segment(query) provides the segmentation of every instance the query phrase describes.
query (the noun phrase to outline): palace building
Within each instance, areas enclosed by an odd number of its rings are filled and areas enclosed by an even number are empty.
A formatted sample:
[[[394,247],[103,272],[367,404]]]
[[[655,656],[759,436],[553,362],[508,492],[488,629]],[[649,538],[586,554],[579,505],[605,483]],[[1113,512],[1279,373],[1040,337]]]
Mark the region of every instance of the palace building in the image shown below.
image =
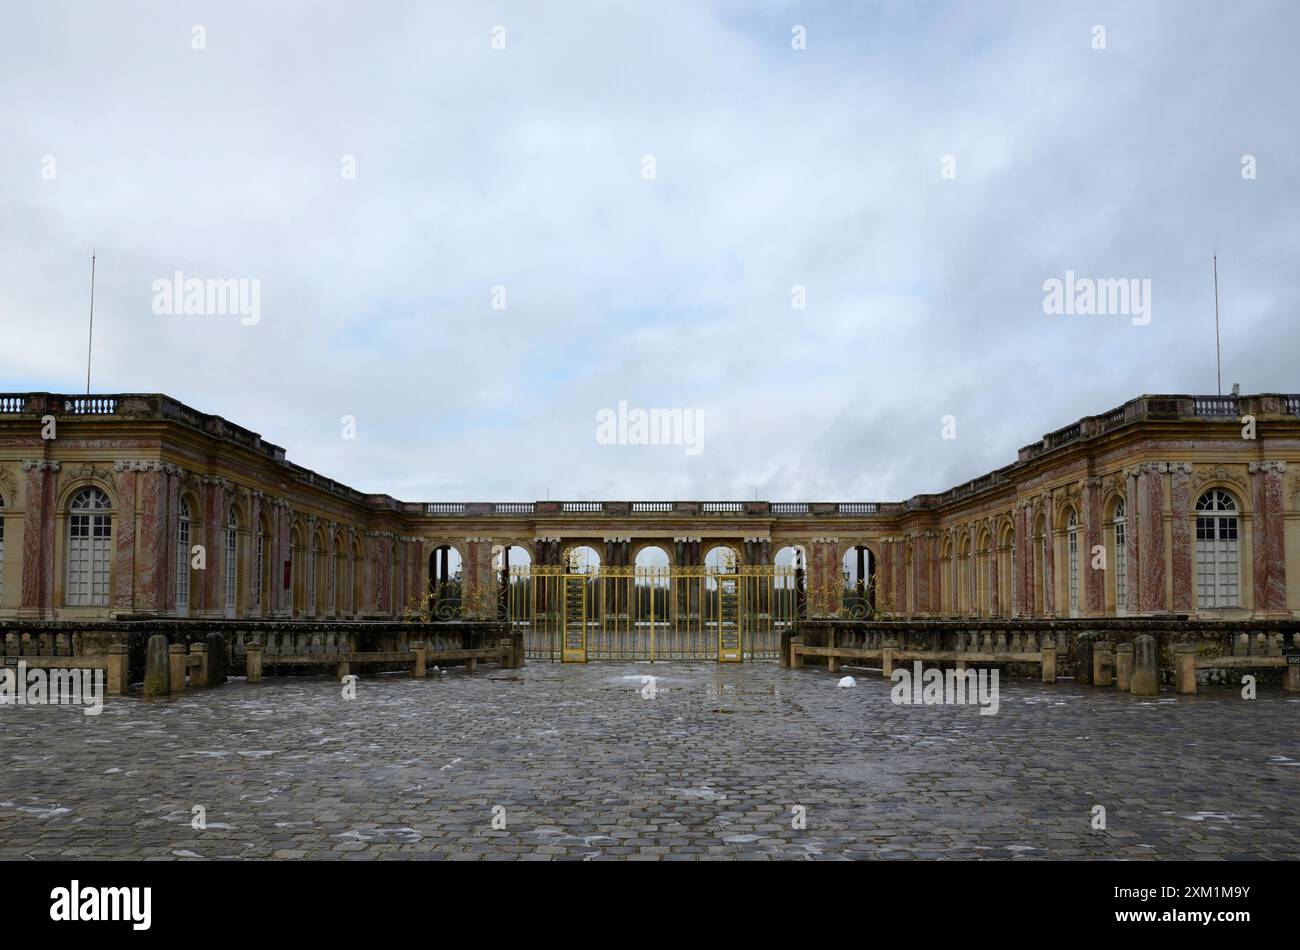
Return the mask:
[[[789,609],[804,617],[834,616],[849,604],[877,618],[1044,618],[1183,615],[1237,620],[1300,617],[1300,547],[1300,395],[1205,396],[1147,395],[1066,426],[1025,447],[1004,467],[944,492],[892,502],[647,501],[411,502],[360,492],[288,461],[285,450],[238,425],[157,394],[81,395],[0,394],[0,617],[14,619],[202,618],[335,620],[394,619],[429,595],[454,587],[459,615],[485,617],[518,611],[507,590],[528,575],[627,577],[627,590],[613,589],[599,610],[623,618],[692,613],[688,577],[710,591],[729,573],[751,578],[746,608],[772,615],[779,590],[792,591]],[[666,591],[645,604],[635,585],[646,578]],[[528,593],[529,611],[547,607],[544,587]],[[571,595],[557,587],[550,603]]]

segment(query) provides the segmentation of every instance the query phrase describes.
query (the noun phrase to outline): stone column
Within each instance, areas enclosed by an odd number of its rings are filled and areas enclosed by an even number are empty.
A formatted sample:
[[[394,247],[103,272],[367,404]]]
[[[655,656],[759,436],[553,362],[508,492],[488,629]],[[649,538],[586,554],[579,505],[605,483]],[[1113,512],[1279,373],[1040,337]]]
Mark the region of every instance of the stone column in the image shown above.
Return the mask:
[[[812,617],[833,617],[840,607],[840,584],[838,568],[838,538],[813,538],[810,553],[811,558],[809,612]]]
[[[1141,579],[1139,559],[1139,512],[1141,508],[1141,499],[1139,489],[1139,479],[1140,469],[1136,467],[1129,467],[1124,470],[1126,485],[1126,539],[1127,613],[1140,613],[1140,597]]]
[[[1092,568],[1094,547],[1104,545],[1101,478],[1091,476],[1082,480],[1081,489],[1081,522],[1082,548],[1080,552],[1082,589],[1081,615],[1094,617],[1105,615],[1105,580],[1107,571],[1115,569],[1109,558],[1105,563],[1106,571]]]
[[[1012,544],[1014,552],[1015,569],[1013,573],[1012,582],[1014,586],[1015,616],[1022,618],[1032,615],[1032,596],[1027,597],[1027,593],[1032,589],[1026,578],[1026,569],[1032,569],[1031,543],[1028,522],[1028,505],[1023,502],[1017,502],[1013,511],[1013,535]]]
[[[1137,519],[1140,584],[1139,611],[1146,614],[1163,613],[1167,611],[1166,590],[1166,566],[1164,520],[1165,486],[1164,481],[1167,463],[1146,463],[1141,466],[1139,481],[1140,506]]]
[[[1043,496],[1043,543],[1044,547],[1043,564],[1043,617],[1056,617],[1056,523],[1056,507],[1053,503],[1053,496],[1050,492]]]
[[[55,474],[60,468],[59,461],[25,460],[21,465],[26,474],[25,499],[21,613],[26,616],[43,617],[52,613],[54,584]]]
[[[880,563],[877,567],[878,599],[878,605],[882,613],[892,613],[894,609],[893,576],[893,558],[892,539],[886,538],[881,541],[881,552]]]
[[[112,604],[115,609],[129,612],[134,608],[135,593],[134,589],[137,576],[135,556],[137,525],[137,468],[131,463],[116,461],[115,466],[118,515],[113,526],[114,555]]]
[[[1174,612],[1190,612],[1195,610],[1194,585],[1194,518],[1191,484],[1192,463],[1172,463],[1171,468],[1171,539],[1170,566],[1172,582],[1173,608]]]
[[[224,616],[225,546],[224,542],[225,516],[224,494],[227,480],[218,476],[205,476],[202,480],[203,487],[204,527],[204,543],[207,548],[207,569],[200,573],[199,579],[201,598],[199,611],[201,615],[214,618]]]
[[[931,613],[930,592],[930,571],[928,551],[930,540],[928,534],[913,535],[909,540],[912,550],[914,613],[919,614],[927,614]]]
[[[1287,617],[1286,591],[1283,478],[1287,463],[1283,461],[1250,462],[1254,515],[1252,521],[1253,549],[1253,595],[1255,616],[1276,616]]]

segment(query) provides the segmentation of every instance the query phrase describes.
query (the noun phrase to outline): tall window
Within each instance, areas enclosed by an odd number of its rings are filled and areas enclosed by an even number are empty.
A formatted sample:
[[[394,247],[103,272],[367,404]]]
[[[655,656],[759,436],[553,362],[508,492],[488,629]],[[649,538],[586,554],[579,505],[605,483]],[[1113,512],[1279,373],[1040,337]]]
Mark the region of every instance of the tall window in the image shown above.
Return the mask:
[[[235,512],[232,507],[228,518],[225,535],[225,613],[227,617],[234,618],[236,610],[237,586],[237,520]]]
[[[75,495],[71,502],[69,526],[67,604],[71,606],[107,606],[109,589],[111,528],[110,504],[107,495],[97,488],[84,488]]]
[[[1115,607],[1117,615],[1125,613],[1127,608],[1127,555],[1126,546],[1127,530],[1125,501],[1121,498],[1115,503],[1113,522],[1114,541],[1115,551],[1114,555],[1115,579]]]
[[[1068,600],[1069,615],[1077,618],[1079,611],[1079,550],[1078,525],[1075,512],[1071,510],[1067,526]]]
[[[987,589],[987,609],[988,615],[992,616],[994,603],[998,599],[996,595],[995,582],[994,560],[997,556],[992,534],[986,536],[986,548],[985,559],[988,578]]]
[[[1009,574],[1008,578],[1009,590],[1009,600],[1011,608],[1011,615],[1014,616],[1018,610],[1019,600],[1016,566],[1016,540],[1014,530],[1009,533],[1007,541],[1009,548]]]
[[[187,500],[182,498],[180,502],[177,532],[176,593],[176,615],[183,617],[188,615],[190,595],[190,551],[191,529],[191,511]]]
[[[1198,606],[1204,608],[1239,606],[1239,575],[1238,516],[1236,502],[1228,492],[1213,488],[1199,499],[1196,506],[1196,546]]]
[[[330,571],[328,613],[332,616],[337,616],[338,592],[338,583],[339,575],[338,566],[339,560],[342,556],[341,539],[335,538],[333,555],[330,559]]]
[[[262,605],[262,592],[264,581],[265,536],[259,520],[255,541],[255,565],[254,582],[252,594],[252,605],[254,609],[260,612]]]

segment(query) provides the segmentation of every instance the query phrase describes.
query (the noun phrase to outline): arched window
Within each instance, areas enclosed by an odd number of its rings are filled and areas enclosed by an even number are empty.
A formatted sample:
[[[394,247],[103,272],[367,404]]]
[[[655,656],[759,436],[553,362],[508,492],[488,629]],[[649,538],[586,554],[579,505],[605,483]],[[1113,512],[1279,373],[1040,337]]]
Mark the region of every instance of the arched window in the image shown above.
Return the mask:
[[[1005,536],[1005,545],[1008,551],[1007,562],[1008,569],[1003,588],[1007,591],[1007,597],[1003,602],[1003,615],[1015,616],[1018,606],[1018,594],[1016,578],[1015,532],[1013,528],[1009,528]],[[1005,608],[1009,606],[1009,612]]]
[[[77,492],[70,505],[68,557],[68,578],[66,599],[69,606],[107,606],[109,589],[111,528],[110,504],[107,495],[97,488],[87,487]]]
[[[1235,500],[1227,491],[1212,489],[1201,496],[1196,505],[1196,546],[1198,606],[1203,608],[1232,607],[1239,606],[1238,510]]]
[[[179,506],[177,534],[176,588],[176,614],[181,617],[188,616],[190,597],[190,549],[192,516],[190,507],[187,499],[181,498]]]
[[[228,516],[225,536],[225,616],[232,619],[236,614],[237,591],[237,570],[238,558],[237,535],[237,518],[233,507]]]
[[[1068,588],[1068,609],[1070,617],[1077,617],[1079,613],[1079,539],[1078,524],[1076,513],[1071,509],[1067,524],[1067,566]]]
[[[1119,498],[1115,503],[1113,519],[1114,556],[1113,561],[1115,572],[1114,578],[1115,608],[1117,614],[1121,615],[1127,612],[1127,535],[1126,508],[1124,498]]]

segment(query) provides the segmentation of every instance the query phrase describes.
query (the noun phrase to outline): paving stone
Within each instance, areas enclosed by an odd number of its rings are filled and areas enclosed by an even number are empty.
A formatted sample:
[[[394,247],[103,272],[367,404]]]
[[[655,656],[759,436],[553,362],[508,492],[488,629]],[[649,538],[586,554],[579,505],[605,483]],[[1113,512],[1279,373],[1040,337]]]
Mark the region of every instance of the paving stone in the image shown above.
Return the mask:
[[[1294,727],[1299,699],[1264,690],[1247,702],[1232,689],[1150,699],[1071,684],[1002,679],[999,714],[981,717],[976,706],[895,706],[879,674],[860,674],[856,690],[840,690],[824,671],[782,669],[773,664],[658,664],[659,692],[645,700],[637,687],[648,664],[529,665],[508,680],[454,673],[434,680],[365,676],[353,701],[345,701],[332,678],[271,678],[252,686],[240,679],[172,701],[110,700],[98,718],[68,707],[0,706],[0,859],[616,860],[1267,859],[1300,857],[1300,744]],[[1093,806],[1106,808],[1106,830],[1091,829]],[[189,824],[198,804],[206,810],[203,831]],[[791,827],[799,805],[807,827]],[[498,805],[506,827],[492,827]],[[716,714],[723,692],[729,715]]]

